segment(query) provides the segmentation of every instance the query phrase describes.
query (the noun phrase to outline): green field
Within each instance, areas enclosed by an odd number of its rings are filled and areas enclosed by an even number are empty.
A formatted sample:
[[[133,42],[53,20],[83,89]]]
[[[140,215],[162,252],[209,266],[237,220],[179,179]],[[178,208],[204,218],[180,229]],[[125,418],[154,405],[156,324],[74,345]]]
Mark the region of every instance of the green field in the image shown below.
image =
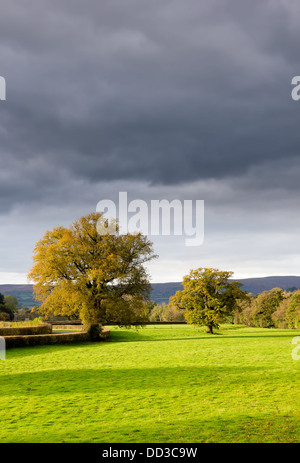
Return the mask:
[[[208,335],[202,330],[187,325],[165,326],[149,326],[139,330],[112,329],[112,341],[107,343],[58,346],[46,346],[8,350],[6,361],[0,361],[0,442],[145,442],[149,443],[214,442],[300,442],[300,399],[299,395],[300,361],[292,360],[292,339],[300,331],[250,328],[231,325],[222,326],[216,335]]]

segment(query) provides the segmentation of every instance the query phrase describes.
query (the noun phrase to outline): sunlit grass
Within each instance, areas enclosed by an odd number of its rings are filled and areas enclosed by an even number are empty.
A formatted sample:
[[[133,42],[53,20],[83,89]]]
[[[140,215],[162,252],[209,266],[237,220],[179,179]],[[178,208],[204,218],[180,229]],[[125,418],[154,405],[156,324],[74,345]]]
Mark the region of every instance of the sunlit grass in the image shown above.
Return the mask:
[[[156,325],[137,330],[112,328],[112,341],[107,343],[60,346],[48,346],[14,349],[7,351],[7,359],[0,362],[0,442],[236,442],[298,442],[300,433],[300,402],[299,395],[300,361],[292,360],[292,339],[300,331],[256,329],[230,325],[224,326],[214,335],[207,335],[203,330],[184,325]]]

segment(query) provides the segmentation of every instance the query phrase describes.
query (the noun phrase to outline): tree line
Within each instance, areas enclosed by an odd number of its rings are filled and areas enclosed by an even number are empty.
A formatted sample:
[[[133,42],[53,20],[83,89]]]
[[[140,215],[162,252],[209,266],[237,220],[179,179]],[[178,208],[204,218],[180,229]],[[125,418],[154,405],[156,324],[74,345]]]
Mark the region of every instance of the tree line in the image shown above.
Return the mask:
[[[237,299],[235,309],[230,313],[221,317],[220,322],[232,324],[238,324],[253,327],[269,328],[290,329],[300,329],[300,289],[296,289],[292,291],[286,291],[280,288],[274,288],[263,292],[256,295],[252,293],[248,293],[241,300]],[[145,321],[161,323],[159,322],[179,323],[188,322],[189,314],[174,304],[174,296],[172,296],[169,303],[164,303],[158,304],[153,301],[145,304]]]
[[[283,328],[296,329],[300,328],[300,290],[286,291],[280,288],[274,288],[268,291],[264,291],[256,296],[256,295],[250,293],[247,298],[240,302],[233,316],[234,323],[247,325],[247,326],[267,328]]]

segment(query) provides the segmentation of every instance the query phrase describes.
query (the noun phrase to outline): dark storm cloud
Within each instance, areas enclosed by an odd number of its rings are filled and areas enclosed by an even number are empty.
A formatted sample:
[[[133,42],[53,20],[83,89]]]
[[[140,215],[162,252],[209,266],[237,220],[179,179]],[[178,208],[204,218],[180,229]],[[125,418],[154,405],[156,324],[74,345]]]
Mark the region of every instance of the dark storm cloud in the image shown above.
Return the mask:
[[[297,159],[299,148],[298,124],[300,107],[290,97],[292,76],[300,73],[299,50],[300,30],[295,21],[300,9],[292,2],[189,1],[100,1],[27,1],[11,1],[0,12],[0,74],[7,78],[7,101],[0,106],[1,169],[5,169],[6,188],[2,184],[3,196],[23,198],[34,196],[38,188],[40,195],[69,178],[80,178],[95,182],[120,179],[143,180],[156,184],[174,184],[208,178],[221,179],[245,175],[249,169],[275,161]],[[260,187],[265,189],[272,180],[268,176]],[[289,188],[288,177],[282,188]]]

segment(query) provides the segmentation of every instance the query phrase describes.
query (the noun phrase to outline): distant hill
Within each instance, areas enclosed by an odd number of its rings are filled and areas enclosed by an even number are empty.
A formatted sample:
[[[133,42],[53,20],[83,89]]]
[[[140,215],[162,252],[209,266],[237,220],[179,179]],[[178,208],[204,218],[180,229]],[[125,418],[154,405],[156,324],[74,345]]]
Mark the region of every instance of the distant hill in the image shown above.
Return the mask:
[[[243,284],[242,289],[252,293],[257,294],[263,291],[271,289],[275,287],[279,287],[286,290],[294,290],[300,288],[300,276],[272,276],[268,277],[253,278],[241,279],[234,279],[234,281],[238,281]],[[7,284],[5,285],[0,285],[0,293],[5,295],[10,294],[14,296],[18,299],[20,305],[28,307],[39,306],[39,302],[34,299],[32,285],[27,284],[21,285]],[[182,284],[179,282],[170,282],[168,283],[152,283],[152,287],[151,300],[152,300],[158,303],[168,303],[170,297],[174,295],[177,291],[182,289]]]
[[[271,276],[269,277],[252,278],[242,279],[232,279],[243,284],[242,289],[252,293],[257,294],[263,291],[273,289],[271,288],[277,287],[281,288],[285,290],[294,290],[300,288],[300,276]],[[173,296],[177,291],[182,289],[182,284],[179,282],[173,282],[171,283],[152,283],[152,290],[151,299],[158,303],[166,303],[169,301],[169,297]]]
[[[163,303],[167,303],[169,302],[169,298],[175,294],[178,290],[182,290],[183,288],[182,284],[179,282],[172,282],[168,283],[152,283],[152,290],[150,298],[154,301],[159,304]],[[0,291],[1,293],[1,288]]]
[[[300,288],[300,276],[271,276],[267,277],[253,278],[241,279],[237,279],[234,281],[238,281],[243,284],[242,289],[252,293],[257,294],[263,291],[272,289],[273,288],[278,287],[283,289],[292,291]]]
[[[31,308],[31,307],[40,305],[41,304],[37,301],[36,301],[33,295],[33,286],[29,284],[20,285],[10,284],[6,284],[4,285],[0,285],[0,293],[4,294],[5,295],[12,295],[17,298],[20,306],[23,306]]]

